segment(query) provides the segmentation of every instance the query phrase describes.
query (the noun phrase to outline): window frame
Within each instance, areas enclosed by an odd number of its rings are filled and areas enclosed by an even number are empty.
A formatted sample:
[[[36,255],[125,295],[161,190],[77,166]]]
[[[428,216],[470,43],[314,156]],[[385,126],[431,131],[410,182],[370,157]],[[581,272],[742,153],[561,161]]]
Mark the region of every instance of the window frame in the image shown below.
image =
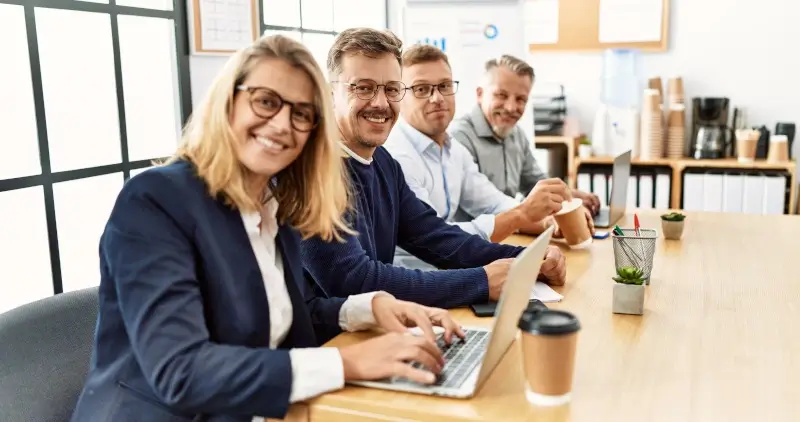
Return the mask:
[[[43,190],[53,288],[53,294],[63,293],[63,284],[54,195],[54,185],[58,183],[117,173],[123,174],[123,183],[129,179],[131,171],[151,166],[153,161],[164,157],[153,157],[149,159],[131,161],[129,157],[124,91],[120,47],[118,16],[127,15],[172,20],[175,30],[175,36],[178,103],[180,110],[181,127],[185,124],[192,110],[189,56],[190,55],[186,4],[184,0],[172,0],[172,10],[150,9],[117,5],[115,0],[108,0],[108,4],[87,2],[76,0],[0,0],[0,4],[21,6],[24,12],[33,95],[41,170],[40,174],[0,180],[0,193],[32,187],[42,186]],[[52,171],[44,97],[35,13],[35,8],[45,8],[106,14],[110,17],[112,45],[120,137],[121,159],[120,163],[56,172]]]
[[[309,28],[304,28],[302,13],[302,4],[304,0],[298,0],[298,4],[300,20],[300,24],[298,27],[277,25],[269,24],[265,24],[263,10],[264,12],[264,0],[258,0],[259,22],[260,34],[263,34],[267,31],[277,31],[298,32],[302,38],[305,33],[337,36],[339,32],[332,30],[328,31]],[[386,28],[389,28],[389,0],[384,0],[385,20],[384,24]],[[331,0],[333,4],[336,0]]]

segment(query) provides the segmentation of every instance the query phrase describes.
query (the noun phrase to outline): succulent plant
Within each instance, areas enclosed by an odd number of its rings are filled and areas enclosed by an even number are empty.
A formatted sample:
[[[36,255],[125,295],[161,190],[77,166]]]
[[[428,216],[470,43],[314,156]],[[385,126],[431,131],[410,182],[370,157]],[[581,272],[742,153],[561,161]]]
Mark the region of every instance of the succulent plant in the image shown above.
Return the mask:
[[[673,221],[678,222],[683,221],[686,217],[685,215],[679,212],[672,212],[661,215],[661,219],[665,221]]]
[[[613,277],[613,278],[617,283],[635,285],[642,285],[645,281],[643,275],[643,271],[637,267],[629,266],[617,268],[617,276]]]

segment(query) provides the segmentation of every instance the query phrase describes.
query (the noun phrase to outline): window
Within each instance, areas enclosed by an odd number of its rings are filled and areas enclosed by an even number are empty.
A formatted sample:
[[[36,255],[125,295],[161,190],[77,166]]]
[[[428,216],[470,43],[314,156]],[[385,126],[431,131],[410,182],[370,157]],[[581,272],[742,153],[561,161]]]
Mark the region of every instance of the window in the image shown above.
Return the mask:
[[[14,141],[0,143],[0,312],[54,294],[99,284],[98,245],[110,211],[125,180],[152,165],[153,160],[171,155],[177,145],[180,129],[191,108],[185,2],[169,0],[0,0],[0,38],[6,40],[0,85],[0,138]]]
[[[292,37],[306,45],[325,73],[327,54],[336,35],[344,29],[361,26],[383,29],[387,27],[387,14],[385,2],[381,0],[259,0],[259,6],[262,13],[261,32],[267,34],[280,34]]]

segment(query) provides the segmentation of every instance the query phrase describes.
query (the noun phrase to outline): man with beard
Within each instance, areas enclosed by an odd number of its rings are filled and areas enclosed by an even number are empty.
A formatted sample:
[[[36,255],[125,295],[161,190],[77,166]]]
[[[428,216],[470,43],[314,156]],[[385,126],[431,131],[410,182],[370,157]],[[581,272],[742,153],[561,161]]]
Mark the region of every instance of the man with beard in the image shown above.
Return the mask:
[[[518,231],[537,235],[554,223],[551,215],[561,209],[561,202],[569,198],[569,189],[564,182],[556,178],[539,181],[526,199],[520,202],[498,190],[478,169],[469,152],[459,142],[452,142],[446,130],[454,115],[458,82],[453,80],[452,72],[447,55],[435,46],[418,44],[405,49],[402,58],[402,78],[409,91],[400,102],[401,117],[390,134],[385,146],[402,168],[407,184],[417,197],[435,209],[438,215],[446,221],[490,241],[497,242]],[[395,264],[413,268],[428,269],[431,268],[402,249],[397,249]],[[587,220],[592,228],[592,217],[586,209]]]
[[[353,208],[348,220],[356,234],[344,233],[344,242],[324,241],[317,237],[305,240],[302,246],[303,264],[306,275],[323,296],[345,297],[367,291],[384,290],[399,299],[431,306],[450,308],[498,299],[512,260],[523,248],[492,243],[446,223],[435,211],[415,196],[406,183],[400,166],[382,146],[398,118],[400,102],[408,92],[401,79],[401,42],[392,32],[356,27],[339,33],[328,55],[327,65],[332,86],[335,113],[353,192]],[[541,267],[541,278],[563,285],[566,275],[564,256],[554,247]],[[443,271],[422,271],[392,266],[395,250],[399,246]]]
[[[508,195],[514,197],[519,193],[526,196],[540,180],[544,180],[548,177],[538,166],[532,154],[530,143],[522,129],[517,124],[525,111],[534,80],[534,69],[524,61],[509,55],[503,55],[498,59],[489,60],[485,66],[485,73],[481,84],[476,90],[478,104],[467,114],[454,120],[447,132],[467,148],[481,171],[499,189]],[[592,215],[596,215],[600,207],[599,199],[595,194],[573,190],[572,195],[581,199]]]

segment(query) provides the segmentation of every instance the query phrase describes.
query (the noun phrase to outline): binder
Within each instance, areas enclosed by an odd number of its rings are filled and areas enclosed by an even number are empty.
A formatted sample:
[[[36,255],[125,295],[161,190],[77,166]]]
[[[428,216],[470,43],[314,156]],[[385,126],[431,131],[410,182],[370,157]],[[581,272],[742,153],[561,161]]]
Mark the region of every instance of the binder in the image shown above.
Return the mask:
[[[579,173],[577,176],[576,186],[578,190],[585,192],[593,192],[590,174],[586,173]]]
[[[650,174],[641,174],[638,181],[639,189],[638,187],[639,197],[639,208],[644,209],[652,209],[654,201],[653,200],[653,188],[654,190],[653,176]]]
[[[763,176],[764,186],[763,207],[762,212],[763,214],[780,215],[784,213],[785,206],[786,190],[787,181],[785,176],[779,175],[767,175]]]
[[[744,175],[742,174],[730,173],[723,176],[723,187],[722,212],[739,213],[743,212],[744,180]]]
[[[607,189],[608,183],[607,176],[604,174],[593,174],[592,177],[593,191],[598,197],[602,206],[607,206],[609,203],[608,193]]]
[[[666,210],[670,208],[671,188],[671,174],[666,174],[662,173],[656,175],[656,194],[654,206],[655,209]]]
[[[684,174],[682,198],[683,204],[683,209],[686,211],[703,211],[704,206],[703,201],[704,174],[700,173],[691,173],[687,172]]]
[[[703,175],[703,210],[709,212],[722,212],[723,184],[723,173],[708,172]]]
[[[627,201],[628,208],[637,208],[638,206],[637,202],[638,182],[638,178],[631,175],[629,178]]]
[[[760,174],[753,174],[744,175],[742,212],[750,214],[762,214],[764,207],[764,176]]]

